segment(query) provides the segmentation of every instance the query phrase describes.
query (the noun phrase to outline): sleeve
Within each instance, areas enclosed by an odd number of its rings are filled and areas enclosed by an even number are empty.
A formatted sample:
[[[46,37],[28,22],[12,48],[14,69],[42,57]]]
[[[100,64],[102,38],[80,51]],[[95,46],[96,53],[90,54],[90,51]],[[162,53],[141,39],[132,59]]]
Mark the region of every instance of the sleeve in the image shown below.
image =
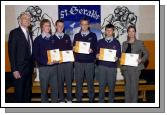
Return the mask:
[[[73,46],[75,46],[76,42],[76,37],[77,39],[76,35],[77,34],[74,35]]]
[[[16,59],[17,55],[16,57],[17,53],[17,40],[16,33],[13,31],[11,31],[9,35],[8,46],[9,60],[10,60],[11,68],[12,72],[17,71],[18,71],[17,62],[16,64]]]
[[[148,51],[147,50],[144,45],[144,42],[142,40],[141,45],[141,50],[143,55],[141,59],[142,59],[142,62],[144,62],[148,59],[149,55]]]
[[[123,42],[122,45],[122,53],[125,53],[125,49],[126,51],[125,46],[125,42]]]
[[[97,38],[96,34],[94,34],[92,46],[93,53],[96,54],[97,52]]]
[[[100,39],[97,43],[96,52],[96,54],[99,54],[100,50]]]
[[[38,40],[37,37],[34,41],[33,50],[33,55],[36,62],[42,64],[42,65],[46,65],[48,63],[44,60],[43,60],[41,56],[39,55],[41,55],[40,52],[40,45]]]
[[[117,53],[116,55],[119,59],[121,56],[121,46],[119,41],[117,41]]]
[[[72,47],[72,43],[69,35],[68,38],[68,42],[69,40],[68,45],[68,49],[70,50],[74,49]]]

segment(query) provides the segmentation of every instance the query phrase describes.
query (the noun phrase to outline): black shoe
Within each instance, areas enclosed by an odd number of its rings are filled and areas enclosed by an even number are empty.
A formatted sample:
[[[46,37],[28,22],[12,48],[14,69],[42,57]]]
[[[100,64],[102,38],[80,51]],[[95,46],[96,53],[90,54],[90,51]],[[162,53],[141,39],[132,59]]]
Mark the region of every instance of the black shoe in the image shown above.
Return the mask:
[[[92,100],[89,100],[89,103],[93,103],[94,102],[93,98]]]
[[[82,101],[77,101],[77,103],[82,103]]]

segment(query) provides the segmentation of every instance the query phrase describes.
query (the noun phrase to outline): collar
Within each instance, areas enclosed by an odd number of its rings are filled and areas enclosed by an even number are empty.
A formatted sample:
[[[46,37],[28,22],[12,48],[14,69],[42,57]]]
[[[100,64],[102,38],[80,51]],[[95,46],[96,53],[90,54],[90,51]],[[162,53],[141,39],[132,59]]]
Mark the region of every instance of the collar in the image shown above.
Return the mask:
[[[49,33],[42,32],[41,34],[43,39],[44,38],[46,38],[44,37],[49,38],[51,35]]]
[[[21,30],[25,33],[27,33],[28,28],[27,30],[25,27],[21,26],[20,26]]]
[[[60,36],[63,38],[64,37],[64,33],[63,32],[59,33],[61,32],[56,32],[55,35],[60,39],[61,39]]]
[[[112,37],[105,37],[105,41],[109,43],[113,41],[114,38]]]
[[[89,30],[85,32],[81,31],[81,32],[82,37],[83,35],[87,36],[90,32]]]
[[[135,44],[137,40],[135,39],[136,40],[132,43],[129,44]],[[130,42],[127,40],[126,43],[127,44]]]

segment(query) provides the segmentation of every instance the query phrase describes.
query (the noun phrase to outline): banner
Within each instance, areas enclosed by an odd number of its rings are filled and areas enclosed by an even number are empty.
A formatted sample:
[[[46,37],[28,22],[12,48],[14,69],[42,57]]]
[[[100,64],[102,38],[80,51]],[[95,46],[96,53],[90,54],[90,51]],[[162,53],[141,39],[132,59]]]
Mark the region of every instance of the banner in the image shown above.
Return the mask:
[[[72,41],[73,41],[74,35],[80,31],[80,19],[85,18],[89,19],[90,23],[90,30],[95,33],[96,33],[98,39],[102,38],[101,37],[101,33],[100,29],[101,25],[100,26],[101,20],[101,9],[100,5],[59,5],[58,7],[58,11],[59,19],[63,19],[65,23],[65,33],[69,35]]]

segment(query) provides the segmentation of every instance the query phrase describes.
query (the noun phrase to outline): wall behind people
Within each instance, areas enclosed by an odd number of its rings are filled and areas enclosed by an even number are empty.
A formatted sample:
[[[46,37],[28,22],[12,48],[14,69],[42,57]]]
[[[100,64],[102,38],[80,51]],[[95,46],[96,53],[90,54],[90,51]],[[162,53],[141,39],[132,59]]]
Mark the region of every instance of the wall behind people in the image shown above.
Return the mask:
[[[121,24],[128,26],[129,25],[124,22],[129,23],[136,24],[137,30],[137,38],[142,40],[145,41],[145,44],[149,51],[150,55],[155,55],[154,49],[155,49],[154,43],[155,37],[155,7],[151,5],[139,6],[134,5],[128,6],[119,6],[113,5],[109,6],[105,5],[106,6],[101,6],[101,26],[103,26],[106,24],[104,20],[107,19],[116,19],[119,17],[120,19],[113,22],[118,28],[123,28],[119,30],[119,34],[123,32],[124,34],[118,36],[117,36],[119,40],[121,43],[125,40],[126,40],[126,33],[124,29]],[[31,12],[34,16],[33,18],[34,34],[40,33],[39,24],[41,18],[46,18],[50,20],[53,24],[58,18],[58,6],[56,5],[50,5],[52,6],[46,5],[42,5],[30,7],[29,5],[7,5],[5,8],[5,38],[6,42],[5,47],[5,54],[6,58],[5,63],[6,63],[5,70],[6,72],[10,72],[10,64],[8,58],[7,45],[8,37],[10,30],[18,26],[18,22],[17,19],[20,13],[27,10],[31,11]],[[147,69],[154,69],[155,65],[155,56],[150,56],[149,59],[149,63],[147,67]],[[118,16],[119,13],[123,13],[125,12],[131,14],[128,18],[121,22],[120,20],[121,20],[120,16]],[[53,25],[52,24],[52,29],[53,33],[55,31]],[[34,35],[34,39],[35,37],[37,35]],[[132,21],[127,21],[127,20],[131,20]],[[118,35],[118,31],[117,34]]]

